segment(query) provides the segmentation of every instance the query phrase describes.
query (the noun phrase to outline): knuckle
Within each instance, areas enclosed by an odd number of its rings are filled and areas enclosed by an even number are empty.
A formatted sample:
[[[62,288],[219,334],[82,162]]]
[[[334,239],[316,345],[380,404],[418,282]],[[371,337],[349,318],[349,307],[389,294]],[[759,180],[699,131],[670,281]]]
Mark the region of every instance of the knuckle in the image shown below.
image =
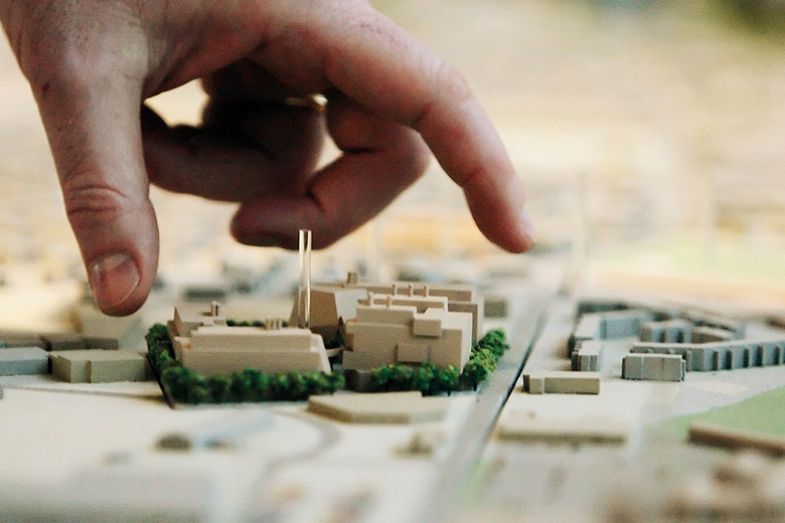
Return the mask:
[[[472,96],[471,89],[465,77],[457,67],[450,63],[442,60],[435,71],[435,84],[440,92],[448,96],[451,100],[460,102],[469,98]]]
[[[50,82],[68,93],[78,94],[84,90],[114,81],[117,74],[137,79],[142,73],[147,59],[145,43],[131,13],[127,13],[120,8],[121,2],[93,7],[102,15],[113,16],[117,21],[117,32],[113,33],[106,27],[90,22],[90,14],[98,17],[98,13],[87,12],[88,7],[75,2],[63,2],[43,1],[36,5],[22,7],[10,36],[21,69],[33,86],[41,86]],[[50,30],[42,34],[39,29],[47,26]]]
[[[86,175],[68,177],[63,183],[63,190],[65,207],[68,218],[73,227],[78,229],[89,228],[114,222],[123,215],[132,211],[135,206],[132,201],[124,191],[104,182],[89,179]]]
[[[430,162],[431,158],[430,151],[418,133],[405,128],[397,144],[397,155],[403,165],[398,171],[400,175],[407,184],[412,183],[424,174]]]
[[[405,33],[399,29],[389,20],[379,14],[371,8],[363,4],[350,9],[345,9],[340,24],[345,27],[347,35],[353,35],[363,40],[370,38],[390,49],[400,51],[404,51],[410,48],[411,42]]]

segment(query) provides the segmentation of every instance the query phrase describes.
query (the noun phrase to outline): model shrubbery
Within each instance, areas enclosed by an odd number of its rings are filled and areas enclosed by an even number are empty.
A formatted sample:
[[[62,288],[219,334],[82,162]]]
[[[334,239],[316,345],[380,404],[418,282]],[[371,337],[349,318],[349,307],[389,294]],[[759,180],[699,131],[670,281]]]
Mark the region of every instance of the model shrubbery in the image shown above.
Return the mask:
[[[188,404],[211,403],[303,400],[314,394],[330,394],[345,387],[344,376],[339,373],[328,374],[320,372],[294,372],[283,374],[266,374],[254,369],[248,369],[228,375],[206,377],[197,372],[182,366],[174,357],[166,326],[158,324],[151,328],[146,337],[150,362],[168,396],[175,401]]]
[[[212,403],[276,401],[293,401],[304,400],[314,394],[331,394],[346,387],[342,373],[300,372],[266,374],[254,369],[248,369],[228,375],[206,377],[181,365],[175,358],[166,325],[156,324],[149,331],[146,337],[150,362],[168,396],[175,401],[189,404]],[[417,366],[397,364],[380,367],[371,371],[371,386],[374,391],[420,391],[426,396],[462,390],[476,389],[496,368],[497,362],[509,348],[504,331],[497,329],[488,332],[484,337],[473,345],[469,360],[460,374],[454,365],[443,368],[427,363]]]
[[[454,366],[442,368],[426,363],[415,367],[403,364],[392,364],[374,369],[371,373],[371,386],[374,391],[402,391],[419,390],[425,395],[430,395],[461,390],[476,389],[496,368],[496,363],[509,348],[504,331],[496,329],[489,332],[480,340],[473,345],[469,360],[460,374]]]

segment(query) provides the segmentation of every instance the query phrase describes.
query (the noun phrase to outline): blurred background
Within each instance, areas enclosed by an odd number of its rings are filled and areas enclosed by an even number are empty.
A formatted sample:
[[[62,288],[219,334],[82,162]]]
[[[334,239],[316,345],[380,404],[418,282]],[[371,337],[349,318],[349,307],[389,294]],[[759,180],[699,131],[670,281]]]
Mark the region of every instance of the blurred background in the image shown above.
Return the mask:
[[[525,257],[504,256],[477,232],[459,191],[434,163],[426,176],[372,223],[316,257],[315,266],[320,275],[340,274],[357,266],[372,277],[479,281],[491,274],[524,274],[536,260],[559,269],[564,290],[593,289],[666,293],[775,309],[785,302],[785,3],[781,0],[375,0],[377,8],[463,70],[498,127],[528,190],[528,205],[535,220],[538,248]],[[68,227],[45,137],[28,88],[4,40],[0,47],[0,277],[8,288],[37,279],[52,281],[84,277],[75,242]],[[236,245],[226,231],[234,207],[152,189],[161,229],[161,280],[181,284],[214,279],[233,270],[258,271],[269,276],[283,266],[295,265],[291,255],[275,249],[255,249]],[[197,123],[203,96],[195,83],[153,99],[151,104],[171,122]]]

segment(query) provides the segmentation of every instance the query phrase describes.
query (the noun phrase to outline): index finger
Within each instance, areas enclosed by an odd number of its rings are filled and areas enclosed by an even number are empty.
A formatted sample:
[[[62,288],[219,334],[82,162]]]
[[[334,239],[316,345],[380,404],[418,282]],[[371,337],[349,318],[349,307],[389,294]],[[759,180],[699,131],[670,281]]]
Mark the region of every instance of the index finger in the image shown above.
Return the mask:
[[[444,170],[463,189],[474,218],[481,231],[493,242],[510,251],[521,252],[533,246],[530,222],[523,209],[523,186],[494,126],[460,73],[386,18],[369,7],[355,7],[341,18],[323,21],[340,27],[325,27],[321,36],[324,40],[323,68],[326,79],[337,88],[373,113],[413,127],[421,134]]]

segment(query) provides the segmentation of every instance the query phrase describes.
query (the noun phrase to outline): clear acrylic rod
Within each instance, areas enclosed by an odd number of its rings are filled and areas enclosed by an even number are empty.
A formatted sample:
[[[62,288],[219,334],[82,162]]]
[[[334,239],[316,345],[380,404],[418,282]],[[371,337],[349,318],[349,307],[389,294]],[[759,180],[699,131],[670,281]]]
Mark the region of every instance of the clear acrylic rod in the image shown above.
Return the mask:
[[[309,328],[310,324],[310,307],[311,269],[312,231],[307,229],[301,229],[299,232],[299,254],[300,280],[298,288],[298,327],[303,328]]]

